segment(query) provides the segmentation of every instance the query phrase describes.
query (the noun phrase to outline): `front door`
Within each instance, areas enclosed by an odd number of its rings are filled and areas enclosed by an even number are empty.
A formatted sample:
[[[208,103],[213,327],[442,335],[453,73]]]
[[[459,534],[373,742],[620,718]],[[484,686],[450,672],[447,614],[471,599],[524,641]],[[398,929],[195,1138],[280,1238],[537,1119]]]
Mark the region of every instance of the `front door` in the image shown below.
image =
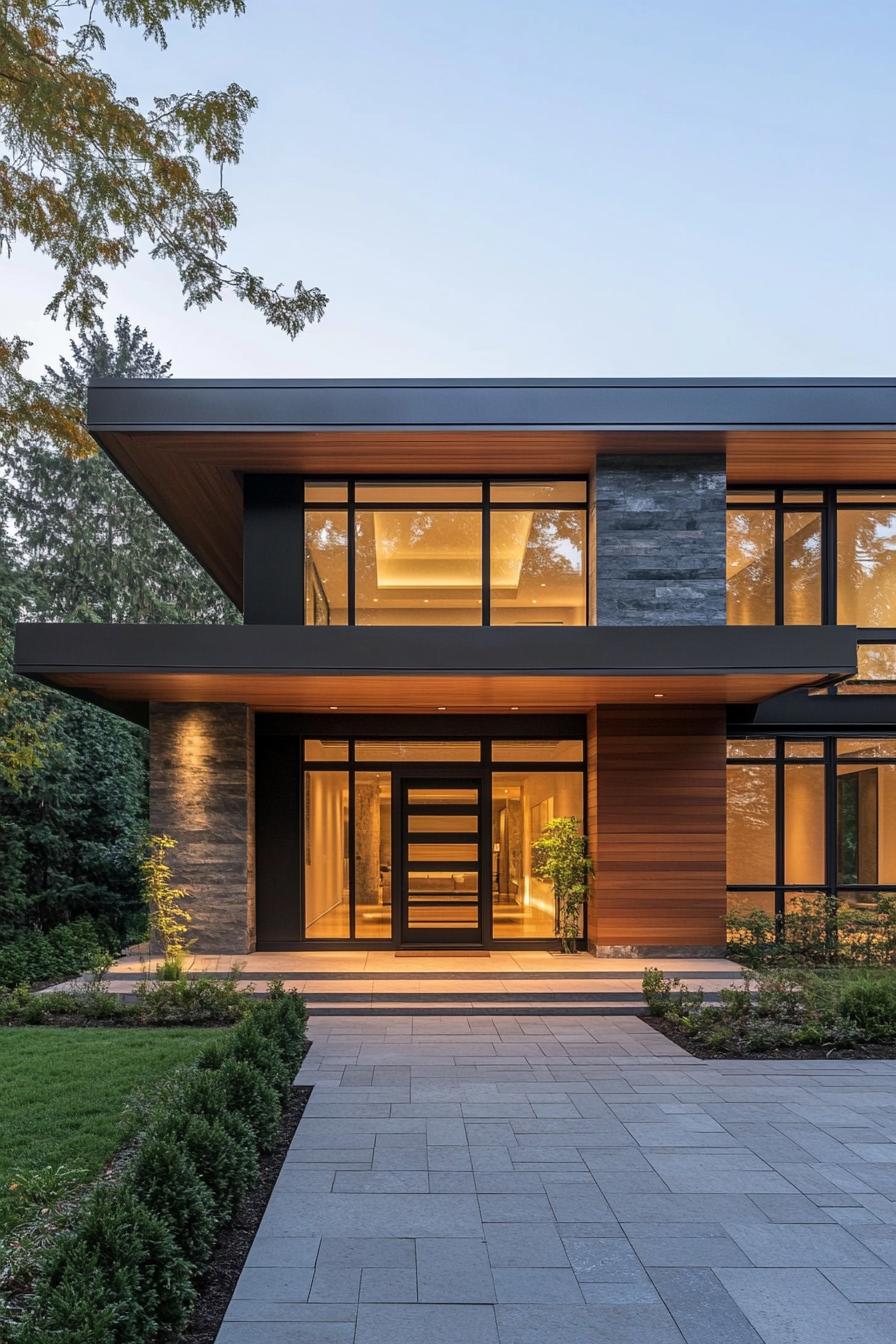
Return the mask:
[[[401,943],[436,946],[480,944],[482,940],[482,780],[476,779],[400,778],[400,855],[402,922]]]

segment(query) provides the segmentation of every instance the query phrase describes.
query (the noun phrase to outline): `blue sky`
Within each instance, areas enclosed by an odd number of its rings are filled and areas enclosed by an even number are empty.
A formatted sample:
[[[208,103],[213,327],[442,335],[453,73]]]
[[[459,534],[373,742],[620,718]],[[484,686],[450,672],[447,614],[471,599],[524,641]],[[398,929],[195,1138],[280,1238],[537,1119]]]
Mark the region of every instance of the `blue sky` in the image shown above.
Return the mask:
[[[267,279],[317,284],[331,296],[326,317],[291,344],[247,307],[229,301],[203,313],[185,313],[171,270],[142,261],[112,280],[110,308],[143,323],[180,376],[629,376],[888,375],[896,373],[894,226],[896,6],[889,0],[471,0],[249,0],[244,18],[216,18],[203,32],[176,25],[164,53],[131,34],[111,36],[106,62],[121,91],[139,96],[242,82],[261,99],[249,128],[244,162],[228,176],[242,215],[228,259],[263,271]],[[5,329],[32,338],[39,361],[62,350],[66,333],[39,317],[54,282],[48,266],[20,246],[0,265]]]

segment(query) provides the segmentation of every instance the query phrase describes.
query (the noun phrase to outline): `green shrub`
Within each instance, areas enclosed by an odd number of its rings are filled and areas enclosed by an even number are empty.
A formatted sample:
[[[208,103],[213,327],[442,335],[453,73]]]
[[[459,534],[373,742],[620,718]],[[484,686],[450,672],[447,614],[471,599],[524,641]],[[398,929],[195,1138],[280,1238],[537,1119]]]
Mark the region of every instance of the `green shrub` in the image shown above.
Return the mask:
[[[228,1107],[244,1117],[253,1130],[260,1153],[270,1151],[275,1141],[278,1130],[281,1106],[277,1091],[261,1070],[244,1060],[229,1057],[216,1073],[226,1090]]]
[[[208,1119],[205,1115],[188,1112],[169,1116],[158,1126],[158,1137],[182,1147],[203,1182],[211,1192],[215,1217],[218,1224],[226,1223],[233,1215],[243,1197],[257,1177],[258,1171],[255,1136],[248,1122],[240,1116],[223,1114],[219,1119]]]
[[[156,1132],[148,1135],[141,1144],[128,1174],[143,1203],[167,1225],[181,1254],[197,1268],[206,1264],[214,1242],[217,1221],[212,1195],[185,1146],[169,1136]]]
[[[281,1105],[287,1101],[292,1086],[295,1070],[286,1063],[278,1036],[266,1036],[259,1026],[257,1014],[251,1013],[234,1028],[227,1041],[231,1057],[251,1064],[261,1072],[279,1095]]]
[[[237,970],[223,979],[195,976],[181,976],[175,979],[139,984],[136,991],[138,1017],[146,1025],[228,1023],[237,1022],[252,1004],[251,992],[238,989],[236,981]]]
[[[195,1299],[188,1262],[182,1257],[166,1224],[148,1209],[128,1183],[97,1186],[85,1199],[73,1230],[56,1243],[37,1288],[33,1310],[20,1338],[27,1344],[84,1344],[110,1340],[115,1344],[136,1344],[175,1337],[185,1324]]]
[[[852,1022],[874,1037],[896,1036],[896,974],[884,977],[872,977],[855,979],[844,987],[838,1006],[840,1017]]]
[[[0,989],[76,976],[91,967],[101,954],[109,950],[109,939],[95,922],[87,918],[82,918],[69,923],[57,925],[47,934],[34,929],[20,934],[0,949]]]
[[[253,1014],[253,1021],[262,1034],[278,1042],[284,1060],[292,1071],[297,1070],[304,1055],[307,1020],[307,1010],[304,999],[294,991],[286,991],[281,981],[272,981],[268,988],[268,997],[258,1004]]]

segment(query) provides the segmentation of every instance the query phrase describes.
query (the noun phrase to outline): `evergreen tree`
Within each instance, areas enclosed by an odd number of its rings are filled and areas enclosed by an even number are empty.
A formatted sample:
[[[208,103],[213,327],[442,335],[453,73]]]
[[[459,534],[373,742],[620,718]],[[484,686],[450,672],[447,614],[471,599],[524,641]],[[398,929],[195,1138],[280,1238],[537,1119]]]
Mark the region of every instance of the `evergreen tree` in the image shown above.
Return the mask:
[[[14,675],[10,667],[15,619],[209,623],[237,619],[236,610],[104,454],[72,461],[47,434],[19,434],[3,443],[0,496],[3,512],[0,534],[0,940],[27,928],[47,929],[86,913],[102,921],[122,940],[141,932],[144,912],[140,866],[146,823],[146,732],[108,712]],[[41,387],[49,402],[66,396],[83,406],[92,376],[166,377],[170,368],[148,340],[146,332],[120,316],[110,337],[100,328],[71,343],[71,357],[46,374]]]

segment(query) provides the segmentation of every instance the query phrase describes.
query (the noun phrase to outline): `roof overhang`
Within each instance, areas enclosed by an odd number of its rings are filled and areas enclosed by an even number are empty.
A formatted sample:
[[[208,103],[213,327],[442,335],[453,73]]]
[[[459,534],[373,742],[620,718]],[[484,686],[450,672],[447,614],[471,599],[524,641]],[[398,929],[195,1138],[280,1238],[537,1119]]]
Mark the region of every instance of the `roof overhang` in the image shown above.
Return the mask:
[[[896,480],[896,379],[713,380],[103,380],[91,385],[87,422],[94,437],[238,605],[242,602],[242,476],[245,472],[331,474],[464,474],[587,473],[601,453],[725,453],[730,483],[884,483]]]
[[[414,627],[327,628],[271,625],[175,626],[22,624],[16,631],[15,671],[98,702],[142,722],[149,702],[237,702],[262,711],[434,713],[520,712],[535,713],[583,712],[600,703],[753,704],[785,691],[821,686],[856,673],[856,631],[851,627],[609,627],[538,630],[512,628]]]

